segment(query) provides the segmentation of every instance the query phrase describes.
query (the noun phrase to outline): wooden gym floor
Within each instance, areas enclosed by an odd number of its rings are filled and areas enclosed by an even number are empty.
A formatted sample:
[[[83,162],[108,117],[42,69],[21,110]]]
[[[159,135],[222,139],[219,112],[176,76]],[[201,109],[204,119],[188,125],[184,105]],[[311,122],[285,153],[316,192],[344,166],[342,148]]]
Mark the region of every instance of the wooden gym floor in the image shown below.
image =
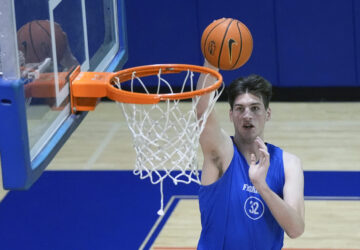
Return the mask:
[[[360,171],[360,103],[272,103],[272,120],[268,122],[265,134],[265,140],[299,156],[302,160],[304,170],[309,171],[317,170],[322,171],[334,170],[339,171]],[[135,156],[132,146],[132,138],[119,108],[114,102],[104,102],[99,104],[95,111],[89,113],[85,119],[57,155],[47,170],[132,170]],[[306,231],[300,238],[293,240],[286,237],[284,247],[290,249],[360,249],[360,197],[352,200],[306,200]],[[196,197],[189,197],[179,200],[173,212],[153,244],[151,249],[195,249],[200,232],[200,216]],[[215,106],[218,117],[226,131],[232,135],[233,129],[228,117],[228,104],[220,102]],[[6,195],[6,191],[0,189],[0,200]],[[337,183],[328,183],[329,186]]]

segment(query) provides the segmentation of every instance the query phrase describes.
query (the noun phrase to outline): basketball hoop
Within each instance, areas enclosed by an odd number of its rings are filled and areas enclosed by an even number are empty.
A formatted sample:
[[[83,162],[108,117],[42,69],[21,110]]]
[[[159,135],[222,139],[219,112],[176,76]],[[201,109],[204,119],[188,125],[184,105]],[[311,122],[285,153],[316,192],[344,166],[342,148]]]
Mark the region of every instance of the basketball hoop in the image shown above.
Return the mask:
[[[85,105],[75,105],[79,104],[90,103],[83,100],[79,100],[79,96],[89,98],[106,96],[118,103],[126,119],[129,128],[133,136],[133,145],[136,152],[136,160],[134,173],[142,179],[149,178],[152,184],[160,183],[161,197],[161,207],[157,214],[163,215],[163,180],[170,177],[175,184],[195,182],[200,184],[197,161],[200,134],[203,130],[208,117],[224,88],[222,84],[222,76],[218,72],[208,68],[194,65],[170,64],[172,65],[153,65],[136,67],[123,70],[116,73],[108,73],[82,72],[73,80],[71,85],[74,110],[83,110]],[[198,118],[197,109],[200,98],[208,94],[208,104],[204,112]],[[196,89],[197,79],[201,74],[205,74],[204,83],[211,80],[212,85]],[[171,84],[170,80],[176,81],[177,85]],[[92,79],[91,84],[88,79]]]

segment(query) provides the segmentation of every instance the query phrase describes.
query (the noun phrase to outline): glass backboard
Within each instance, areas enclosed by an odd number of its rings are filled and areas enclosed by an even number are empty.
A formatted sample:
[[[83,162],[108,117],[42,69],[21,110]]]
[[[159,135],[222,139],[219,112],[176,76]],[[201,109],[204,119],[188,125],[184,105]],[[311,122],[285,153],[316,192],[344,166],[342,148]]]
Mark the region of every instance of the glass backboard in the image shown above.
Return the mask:
[[[125,12],[123,0],[3,0],[0,9],[0,75],[0,150],[3,185],[5,189],[27,189],[34,183],[58,151],[85,116],[85,112],[71,114],[68,76],[76,66],[80,65],[82,71],[115,71],[120,69],[127,60]]]

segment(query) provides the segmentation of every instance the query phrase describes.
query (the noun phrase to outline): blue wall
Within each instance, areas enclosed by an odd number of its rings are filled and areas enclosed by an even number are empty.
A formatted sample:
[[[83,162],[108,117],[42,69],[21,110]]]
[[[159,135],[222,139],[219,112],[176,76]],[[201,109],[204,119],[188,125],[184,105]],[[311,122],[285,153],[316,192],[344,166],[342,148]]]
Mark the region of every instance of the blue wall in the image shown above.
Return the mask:
[[[235,71],[222,71],[226,84],[236,77],[253,73],[260,74],[271,81],[274,86],[283,87],[297,87],[301,86],[326,87],[334,86],[341,87],[351,86],[360,87],[359,75],[360,71],[360,1],[352,0],[227,0],[220,1],[210,0],[136,0],[126,0],[129,58],[125,67],[163,63],[186,63],[199,65],[203,63],[202,55],[200,49],[200,40],[202,32],[209,23],[216,19],[223,17],[231,17],[239,20],[246,24],[252,33],[254,41],[254,48],[252,56],[246,65]]]

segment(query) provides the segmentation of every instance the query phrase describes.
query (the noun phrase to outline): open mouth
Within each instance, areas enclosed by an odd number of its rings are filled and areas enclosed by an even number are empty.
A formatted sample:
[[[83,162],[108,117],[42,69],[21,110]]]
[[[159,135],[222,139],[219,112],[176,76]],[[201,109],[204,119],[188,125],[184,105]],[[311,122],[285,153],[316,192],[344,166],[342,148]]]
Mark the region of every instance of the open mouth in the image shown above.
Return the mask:
[[[251,124],[246,124],[242,126],[244,127],[242,128],[249,129],[253,128],[255,127]]]

